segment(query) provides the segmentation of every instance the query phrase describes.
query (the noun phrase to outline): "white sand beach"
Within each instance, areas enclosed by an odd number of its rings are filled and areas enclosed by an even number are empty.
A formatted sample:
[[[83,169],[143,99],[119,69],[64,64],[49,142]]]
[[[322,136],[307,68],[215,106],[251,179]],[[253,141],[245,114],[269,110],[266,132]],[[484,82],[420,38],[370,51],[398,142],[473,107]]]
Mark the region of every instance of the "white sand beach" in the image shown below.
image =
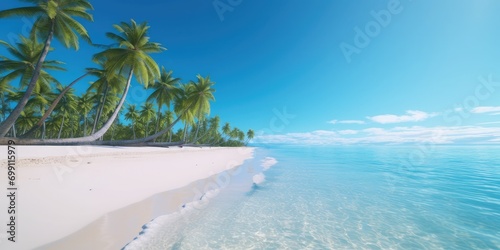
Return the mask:
[[[16,232],[16,244],[7,240],[6,225],[0,232],[0,249],[66,249],[70,245],[72,249],[119,249],[132,240],[141,230],[141,226],[160,215],[195,197],[195,193],[180,189],[198,180],[203,180],[229,169],[234,168],[253,156],[253,148],[177,148],[76,146],[18,146],[16,166],[17,171]],[[0,178],[0,186],[7,193],[7,169],[6,153],[3,153]],[[0,216],[3,222],[8,222],[8,203],[6,195],[1,195]],[[163,195],[166,191],[179,189],[179,193]],[[0,146],[2,152],[7,152],[7,146]]]

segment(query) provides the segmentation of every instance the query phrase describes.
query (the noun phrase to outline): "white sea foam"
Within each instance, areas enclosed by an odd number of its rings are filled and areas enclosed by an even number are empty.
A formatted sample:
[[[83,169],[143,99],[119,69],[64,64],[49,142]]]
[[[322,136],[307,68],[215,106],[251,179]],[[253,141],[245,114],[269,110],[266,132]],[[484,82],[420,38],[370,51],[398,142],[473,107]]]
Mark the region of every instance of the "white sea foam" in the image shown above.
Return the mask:
[[[253,179],[253,183],[258,185],[264,182],[265,180],[265,175],[263,173],[259,173],[259,174],[254,175],[252,179]]]
[[[261,166],[264,170],[264,171],[268,170],[271,166],[275,165],[278,161],[275,158],[271,157],[268,157],[264,158],[261,162]]]
[[[141,233],[127,245],[123,248],[126,250],[144,249],[144,246],[146,246],[151,242],[152,238],[157,237],[157,234],[162,234],[162,228],[166,225],[176,225],[172,228],[180,228],[187,223],[186,221],[191,214],[196,211],[199,211],[205,208],[208,204],[209,200],[215,197],[220,193],[220,189],[214,189],[208,191],[199,198],[190,202],[183,204],[178,211],[168,214],[160,216],[154,219],[145,225],[144,225]],[[171,245],[171,242],[167,243]]]

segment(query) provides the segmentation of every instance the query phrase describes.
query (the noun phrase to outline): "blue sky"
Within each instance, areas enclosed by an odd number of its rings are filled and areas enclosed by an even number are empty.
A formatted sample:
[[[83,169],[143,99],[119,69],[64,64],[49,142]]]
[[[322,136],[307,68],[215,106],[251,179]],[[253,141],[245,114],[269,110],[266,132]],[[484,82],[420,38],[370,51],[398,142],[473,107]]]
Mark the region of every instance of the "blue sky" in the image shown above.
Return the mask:
[[[95,7],[93,23],[84,22],[95,43],[107,43],[104,33],[112,30],[112,24],[133,19],[139,22],[148,21],[151,27],[151,40],[162,43],[169,51],[154,56],[156,60],[185,81],[193,79],[196,74],[209,75],[216,83],[216,99],[211,113],[220,115],[222,120],[244,129],[253,128],[259,135],[255,142],[328,144],[343,143],[397,143],[401,142],[470,143],[500,143],[500,31],[497,26],[500,21],[500,2],[491,0],[469,1],[459,0],[427,1],[421,0],[347,1],[251,1],[247,0],[193,1],[144,0],[139,2],[130,0],[111,1],[91,1]],[[79,52],[69,51],[56,44],[56,50],[49,58],[65,61],[70,71],[57,75],[62,82],[69,82],[83,72],[83,68],[93,66],[89,58],[98,51],[83,43]],[[9,33],[23,33],[24,20],[18,18],[0,20],[0,39],[9,41]],[[130,104],[143,102],[148,92],[135,82],[127,100]],[[23,5],[15,1],[10,1],[1,7],[8,8]],[[78,88],[87,88],[89,79]]]

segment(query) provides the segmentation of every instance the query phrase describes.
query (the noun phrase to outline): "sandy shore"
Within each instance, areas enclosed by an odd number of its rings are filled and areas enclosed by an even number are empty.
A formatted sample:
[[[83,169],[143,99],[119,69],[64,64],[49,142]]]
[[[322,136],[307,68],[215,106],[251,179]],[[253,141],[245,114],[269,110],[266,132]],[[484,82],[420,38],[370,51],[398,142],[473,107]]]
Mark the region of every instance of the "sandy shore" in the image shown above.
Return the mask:
[[[7,225],[0,232],[0,249],[67,249],[69,244],[74,249],[120,249],[141,231],[141,226],[160,215],[199,195],[192,191],[195,186],[202,187],[195,190],[202,190],[209,177],[242,164],[247,159],[252,158],[253,148],[148,148],[77,146],[66,147],[58,146],[18,146],[16,150],[17,159],[16,228],[16,243],[8,242]],[[0,180],[0,186],[7,192],[7,153],[3,153]],[[8,201],[6,195],[2,195],[0,219],[8,224]],[[7,146],[0,146],[1,152],[7,152]]]

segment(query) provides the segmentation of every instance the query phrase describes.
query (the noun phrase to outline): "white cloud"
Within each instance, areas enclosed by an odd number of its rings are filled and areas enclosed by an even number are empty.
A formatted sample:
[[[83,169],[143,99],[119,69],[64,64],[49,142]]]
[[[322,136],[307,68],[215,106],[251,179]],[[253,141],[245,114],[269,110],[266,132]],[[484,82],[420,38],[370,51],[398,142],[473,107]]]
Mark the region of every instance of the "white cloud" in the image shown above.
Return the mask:
[[[394,123],[413,122],[418,122],[423,121],[429,118],[433,117],[437,115],[436,113],[427,113],[422,111],[414,110],[410,110],[406,112],[406,115],[399,115],[401,116],[391,114],[379,115],[367,118],[377,123],[384,124]]]
[[[354,135],[358,133],[358,131],[354,130],[342,130],[337,132],[340,134],[343,135]]]
[[[480,106],[471,110],[472,114],[473,113],[479,114],[488,113],[492,115],[499,115],[500,113],[500,106]]]
[[[448,144],[459,143],[500,143],[500,127],[463,126],[449,127],[429,127],[413,126],[411,127],[398,127],[387,129],[376,127],[358,130],[324,131],[315,131],[304,133],[292,133],[280,135],[262,135],[256,138],[256,143],[304,144],[326,145],[345,144],[391,144],[414,143]]]
[[[332,120],[333,121],[329,121],[328,123],[333,124],[365,124],[365,122],[361,120]]]

